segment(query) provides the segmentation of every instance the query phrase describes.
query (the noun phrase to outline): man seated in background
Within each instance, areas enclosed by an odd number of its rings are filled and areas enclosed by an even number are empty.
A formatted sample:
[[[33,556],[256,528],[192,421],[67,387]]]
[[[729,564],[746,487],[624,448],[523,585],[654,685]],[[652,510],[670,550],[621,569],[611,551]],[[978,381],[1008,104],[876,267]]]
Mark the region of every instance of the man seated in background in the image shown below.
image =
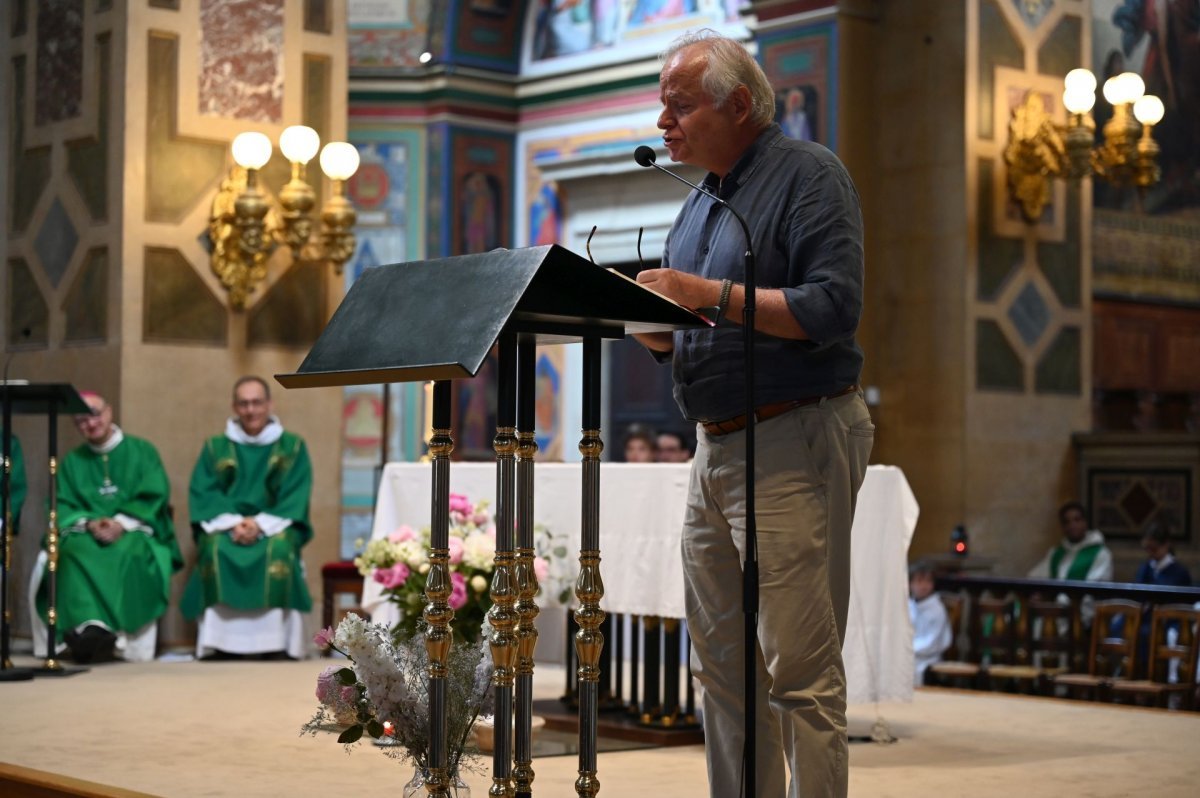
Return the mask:
[[[56,588],[56,646],[64,641],[76,662],[100,662],[119,656],[128,661],[149,661],[156,655],[157,620],[167,609],[171,574],[183,565],[169,508],[170,486],[156,447],[147,441],[125,433],[113,421],[113,407],[97,393],[82,394],[93,414],[75,416],[74,422],[86,441],[63,457],[57,476],[57,508],[60,533]],[[49,580],[45,574],[47,553],[40,553],[30,589],[35,652],[47,651]]]
[[[668,463],[688,463],[692,458],[692,452],[685,438],[681,433],[674,431],[660,431],[657,436],[656,446],[657,450],[657,462]]]
[[[951,628],[946,608],[940,597],[935,591],[934,568],[929,562],[919,561],[912,564],[909,569],[910,596],[908,603],[910,620],[913,628],[914,674],[914,686],[921,686],[924,682],[925,671],[932,664],[941,660],[943,653],[952,645],[954,632]]]
[[[1048,551],[1042,560],[1029,571],[1029,578],[1088,581],[1111,581],[1113,577],[1113,558],[1111,550],[1106,546],[1103,534],[1097,529],[1089,530],[1085,507],[1077,501],[1069,501],[1059,509],[1059,520],[1064,539]],[[1089,596],[1084,596],[1080,603],[1080,618],[1085,628],[1090,628],[1094,610],[1094,600]],[[1068,603],[1064,593],[1057,598],[1060,603]]]
[[[197,561],[180,605],[185,619],[198,619],[197,654],[200,658],[251,655],[303,658],[306,644],[302,616],[313,604],[305,582],[301,548],[313,537],[308,515],[313,473],[305,443],[298,435],[285,430],[274,413],[268,386],[260,377],[239,378],[233,389],[233,416],[227,420],[225,432],[206,441],[192,474],[189,493],[191,522],[197,545]]]

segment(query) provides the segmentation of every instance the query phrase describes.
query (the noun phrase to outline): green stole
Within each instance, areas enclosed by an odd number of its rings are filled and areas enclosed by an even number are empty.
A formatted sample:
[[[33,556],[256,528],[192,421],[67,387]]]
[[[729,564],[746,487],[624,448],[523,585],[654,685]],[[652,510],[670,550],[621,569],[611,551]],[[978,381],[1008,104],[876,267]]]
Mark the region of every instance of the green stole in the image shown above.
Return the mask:
[[[1067,572],[1065,579],[1085,581],[1094,561],[1103,548],[1103,544],[1093,544],[1083,548],[1078,551]],[[1059,565],[1066,553],[1065,547],[1060,544],[1052,553],[1050,565],[1050,578],[1057,578]]]

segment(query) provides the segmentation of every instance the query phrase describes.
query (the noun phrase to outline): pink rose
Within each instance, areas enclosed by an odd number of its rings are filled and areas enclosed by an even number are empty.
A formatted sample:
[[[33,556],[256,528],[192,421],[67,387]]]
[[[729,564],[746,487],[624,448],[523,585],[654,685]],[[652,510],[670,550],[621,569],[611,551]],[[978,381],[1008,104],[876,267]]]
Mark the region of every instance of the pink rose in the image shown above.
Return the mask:
[[[410,573],[409,567],[403,563],[397,563],[389,568],[383,569],[376,569],[373,576],[374,580],[380,584],[386,589],[393,589],[402,586],[406,581]]]
[[[467,601],[467,593],[466,580],[463,574],[456,572],[451,572],[452,591],[448,599],[448,604],[452,609],[457,610],[463,607]]]
[[[486,512],[477,512],[472,517],[472,522],[477,526],[482,526],[490,521],[489,517]]]
[[[473,508],[469,499],[464,495],[451,493],[449,497],[449,509],[451,513],[461,513],[464,517],[468,514],[472,513]]]
[[[533,562],[535,575],[540,584],[542,582],[547,578],[549,571],[549,562],[543,558],[535,556]]]
[[[448,545],[449,559],[450,565],[456,565],[462,562],[464,551],[464,545],[462,539],[454,536],[450,536]]]
[[[313,640],[319,649],[323,651],[329,649],[334,639],[335,633],[333,627],[327,627],[315,633]]]
[[[335,666],[329,666],[320,673],[317,679],[316,693],[316,697],[320,703],[327,705],[332,704],[336,687],[337,687],[335,674],[341,669]]]
[[[409,525],[402,525],[387,537],[391,543],[401,543],[415,538],[415,532]]]

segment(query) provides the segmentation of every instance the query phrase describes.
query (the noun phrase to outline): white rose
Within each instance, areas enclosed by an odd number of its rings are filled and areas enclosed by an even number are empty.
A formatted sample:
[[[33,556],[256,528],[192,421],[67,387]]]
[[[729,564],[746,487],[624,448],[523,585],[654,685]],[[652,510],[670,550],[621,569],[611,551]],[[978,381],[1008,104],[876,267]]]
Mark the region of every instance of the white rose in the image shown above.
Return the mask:
[[[470,579],[470,586],[475,593],[482,593],[487,589],[488,585],[486,578],[481,575],[476,575]]]

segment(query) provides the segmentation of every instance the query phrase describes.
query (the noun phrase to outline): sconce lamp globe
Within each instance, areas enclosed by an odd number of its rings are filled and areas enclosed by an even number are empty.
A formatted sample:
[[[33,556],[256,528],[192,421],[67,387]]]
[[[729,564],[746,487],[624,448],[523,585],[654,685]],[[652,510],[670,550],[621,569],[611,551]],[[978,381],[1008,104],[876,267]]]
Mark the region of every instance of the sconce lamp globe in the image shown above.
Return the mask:
[[[1094,93],[1097,86],[1097,81],[1095,75],[1089,70],[1085,68],[1077,68],[1068,72],[1064,79],[1064,86],[1067,92],[1077,93],[1081,94],[1086,93]]]
[[[243,132],[233,139],[232,151],[235,162],[240,166],[246,169],[260,169],[269,161],[272,150],[270,139],[264,134],[260,132]]]
[[[1104,84],[1103,93],[1106,100],[1113,106],[1136,102],[1145,92],[1144,82],[1140,76],[1131,72],[1125,72],[1108,79]]]
[[[1164,105],[1160,98],[1154,95],[1144,95],[1134,103],[1134,115],[1139,122],[1145,125],[1156,125],[1162,118],[1165,112]]]
[[[320,157],[320,164],[324,173],[332,180],[347,180],[357,171],[360,161],[359,153],[354,146],[346,142],[331,142],[322,149]]]
[[[279,142],[280,148],[284,155],[290,162],[306,164],[317,154],[320,146],[320,138],[316,131],[310,127],[299,125],[293,125],[285,129],[280,136]]]
[[[1090,111],[1094,105],[1095,101],[1094,89],[1085,90],[1078,86],[1073,87],[1068,85],[1063,94],[1064,107],[1072,114],[1084,114]]]

